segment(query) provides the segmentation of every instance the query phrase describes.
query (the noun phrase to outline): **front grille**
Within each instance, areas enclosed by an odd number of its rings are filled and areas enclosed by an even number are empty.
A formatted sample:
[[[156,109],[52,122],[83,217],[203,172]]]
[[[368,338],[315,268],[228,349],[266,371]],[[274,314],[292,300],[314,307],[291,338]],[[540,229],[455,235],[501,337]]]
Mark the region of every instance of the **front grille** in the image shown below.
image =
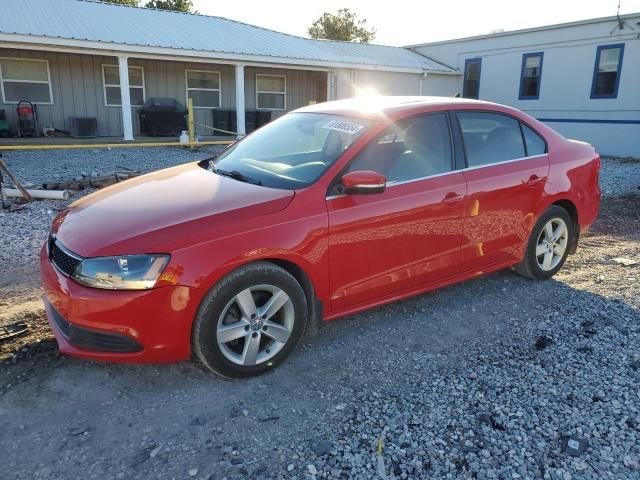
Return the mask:
[[[54,321],[60,332],[72,345],[89,350],[118,353],[130,353],[137,352],[142,350],[142,346],[128,336],[119,334],[99,332],[76,325],[69,322],[65,319],[49,304],[50,310]]]
[[[80,257],[73,255],[61,246],[55,239],[49,242],[49,257],[52,263],[64,274],[68,276],[72,275],[82,260]]]

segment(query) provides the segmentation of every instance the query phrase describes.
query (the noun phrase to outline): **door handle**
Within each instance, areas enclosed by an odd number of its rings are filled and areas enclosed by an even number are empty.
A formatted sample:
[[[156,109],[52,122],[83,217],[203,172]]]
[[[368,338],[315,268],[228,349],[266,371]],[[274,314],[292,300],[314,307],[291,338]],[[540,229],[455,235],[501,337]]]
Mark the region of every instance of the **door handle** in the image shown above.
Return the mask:
[[[535,175],[531,175],[529,179],[526,183],[530,186],[533,187],[544,180],[544,177],[540,177],[534,174]]]
[[[461,195],[454,192],[450,192],[445,195],[443,202],[448,205],[454,205],[460,202],[464,199],[464,195]]]

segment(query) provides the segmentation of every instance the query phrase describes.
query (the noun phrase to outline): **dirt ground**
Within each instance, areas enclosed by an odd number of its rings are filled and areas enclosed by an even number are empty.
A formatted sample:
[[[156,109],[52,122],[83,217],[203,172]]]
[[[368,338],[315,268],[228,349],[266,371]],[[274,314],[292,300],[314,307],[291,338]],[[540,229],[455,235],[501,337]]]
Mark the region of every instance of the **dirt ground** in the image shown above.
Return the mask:
[[[335,426],[344,421],[342,404],[351,407],[360,393],[386,385],[401,393],[410,379],[407,361],[419,344],[420,359],[412,358],[421,379],[440,368],[467,368],[469,360],[463,352],[472,345],[488,352],[499,350],[506,343],[530,343],[536,339],[522,338],[545,307],[579,310],[585,297],[623,304],[640,320],[640,266],[623,266],[612,260],[620,257],[640,260],[640,195],[604,198],[600,217],[554,280],[534,283],[505,271],[328,324],[315,338],[308,338],[283,366],[264,377],[240,381],[224,381],[190,362],[166,366],[133,366],[100,364],[59,356],[44,319],[36,264],[0,273],[0,325],[23,321],[28,332],[0,344],[0,423],[0,479],[71,478],[232,478],[305,477],[306,472],[296,474],[304,446],[324,438],[331,442],[337,437]],[[286,469],[295,463],[296,471]]]

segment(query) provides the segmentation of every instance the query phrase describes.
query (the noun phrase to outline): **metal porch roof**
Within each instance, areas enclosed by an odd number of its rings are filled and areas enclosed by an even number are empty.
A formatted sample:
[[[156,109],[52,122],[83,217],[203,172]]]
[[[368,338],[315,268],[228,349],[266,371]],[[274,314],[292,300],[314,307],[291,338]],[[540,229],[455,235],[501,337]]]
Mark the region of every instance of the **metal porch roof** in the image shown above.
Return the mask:
[[[324,63],[421,70],[432,72],[453,73],[452,69],[406,48],[367,44],[308,39],[278,32],[219,17],[165,11],[116,5],[94,1],[80,0],[0,0],[0,33],[96,42],[141,47],[159,47],[172,49],[177,54],[185,50],[199,52],[256,56],[263,57],[265,62],[274,62],[278,58],[316,62],[321,67]]]

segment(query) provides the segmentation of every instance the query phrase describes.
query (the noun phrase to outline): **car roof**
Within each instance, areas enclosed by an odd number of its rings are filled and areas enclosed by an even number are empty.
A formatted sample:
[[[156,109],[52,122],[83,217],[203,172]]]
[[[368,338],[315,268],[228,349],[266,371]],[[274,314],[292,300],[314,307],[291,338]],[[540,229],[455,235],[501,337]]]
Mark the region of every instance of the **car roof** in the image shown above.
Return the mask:
[[[462,98],[431,96],[363,96],[340,100],[321,103],[300,108],[295,112],[314,113],[326,113],[364,117],[378,117],[382,114],[389,114],[395,112],[413,110],[431,106],[438,107],[453,107],[476,106],[481,105],[489,107],[502,107],[501,105],[484,101]]]

